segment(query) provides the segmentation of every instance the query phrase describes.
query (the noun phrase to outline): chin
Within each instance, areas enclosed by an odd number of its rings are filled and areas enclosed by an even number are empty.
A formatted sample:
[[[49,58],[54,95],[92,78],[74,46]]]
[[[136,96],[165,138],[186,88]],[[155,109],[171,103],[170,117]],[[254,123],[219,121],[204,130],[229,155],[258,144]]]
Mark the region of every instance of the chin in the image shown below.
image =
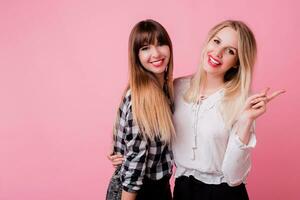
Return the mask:
[[[206,64],[203,68],[204,71],[206,72],[210,72],[214,71],[214,68],[210,66],[208,65],[210,64]]]
[[[156,74],[160,74],[164,72],[166,70],[162,69],[163,70],[157,69],[153,69],[155,70],[151,70],[152,72]]]

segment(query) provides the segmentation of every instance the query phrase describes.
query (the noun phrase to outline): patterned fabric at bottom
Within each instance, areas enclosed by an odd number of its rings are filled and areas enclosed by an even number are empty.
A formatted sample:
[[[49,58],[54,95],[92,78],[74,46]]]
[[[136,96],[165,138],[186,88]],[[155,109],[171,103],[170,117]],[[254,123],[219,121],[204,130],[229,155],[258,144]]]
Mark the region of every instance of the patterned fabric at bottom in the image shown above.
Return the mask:
[[[106,200],[121,200],[122,188],[122,184],[120,174],[120,168],[122,167],[118,167],[114,173],[111,179],[108,187],[106,196]]]

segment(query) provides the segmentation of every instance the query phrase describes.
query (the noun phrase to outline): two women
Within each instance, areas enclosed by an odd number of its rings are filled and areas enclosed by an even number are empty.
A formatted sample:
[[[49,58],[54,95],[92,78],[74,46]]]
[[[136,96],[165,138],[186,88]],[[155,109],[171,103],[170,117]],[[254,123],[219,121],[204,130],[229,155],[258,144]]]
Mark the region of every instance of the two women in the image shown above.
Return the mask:
[[[248,199],[247,191],[244,184],[251,167],[250,154],[250,149],[254,147],[256,142],[254,130],[254,121],[266,111],[266,106],[269,101],[285,91],[279,90],[268,96],[268,89],[257,94],[251,95],[250,90],[253,68],[256,56],[256,42],[252,31],[242,22],[229,20],[216,25],[209,33],[201,54],[201,61],[198,71],[193,75],[175,80],[174,102],[175,108],[173,121],[176,132],[176,136],[172,138],[172,147],[176,167],[174,195],[174,199],[178,200],[185,199]],[[119,156],[112,156],[113,163],[117,164],[123,162]],[[154,108],[145,108],[140,112],[147,113]],[[125,155],[125,160],[122,166],[128,161]],[[172,105],[172,98],[169,99]]]

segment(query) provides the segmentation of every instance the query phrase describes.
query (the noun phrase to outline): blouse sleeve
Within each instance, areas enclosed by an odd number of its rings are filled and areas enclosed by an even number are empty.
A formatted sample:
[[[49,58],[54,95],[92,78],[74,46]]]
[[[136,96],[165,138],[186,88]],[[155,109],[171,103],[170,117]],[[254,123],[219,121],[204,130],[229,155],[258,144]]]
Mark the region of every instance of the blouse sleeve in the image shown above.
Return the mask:
[[[251,168],[251,149],[255,147],[256,143],[255,130],[254,132],[255,126],[254,122],[250,130],[251,134],[250,139],[247,145],[243,143],[242,142],[237,134],[238,125],[236,123],[233,127],[230,132],[230,134],[227,148],[225,153],[224,158],[222,165],[222,171],[227,182],[230,186],[235,186],[240,184],[246,181],[246,179]]]
[[[123,124],[123,129],[118,129],[123,131],[124,142],[126,147],[126,150],[124,156],[125,160],[122,166],[121,171],[121,178],[123,189],[128,192],[137,192],[140,188],[142,184],[145,173],[146,168],[146,164],[148,151],[147,152],[148,147],[147,140],[143,139],[139,131],[138,127],[133,121],[132,110],[131,105],[130,96],[127,96],[126,107],[126,111],[124,115],[120,114],[120,124]]]

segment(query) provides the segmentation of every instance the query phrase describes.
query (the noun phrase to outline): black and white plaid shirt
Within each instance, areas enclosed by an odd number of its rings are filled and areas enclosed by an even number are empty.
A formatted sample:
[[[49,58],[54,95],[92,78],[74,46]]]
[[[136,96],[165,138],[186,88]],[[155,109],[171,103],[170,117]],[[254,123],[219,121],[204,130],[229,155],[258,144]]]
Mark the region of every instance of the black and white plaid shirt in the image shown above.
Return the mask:
[[[130,89],[126,94],[120,106],[119,111],[119,118],[120,118],[116,133],[116,137],[114,139],[114,154],[120,154],[124,155],[125,160],[121,167],[121,179],[124,190],[128,192],[135,192],[139,190],[143,182],[144,175],[150,179],[154,180],[158,180],[162,178],[166,175],[170,175],[172,172],[173,157],[172,152],[169,146],[157,139],[155,141],[151,141],[142,137],[137,124],[133,120],[131,96]]]

